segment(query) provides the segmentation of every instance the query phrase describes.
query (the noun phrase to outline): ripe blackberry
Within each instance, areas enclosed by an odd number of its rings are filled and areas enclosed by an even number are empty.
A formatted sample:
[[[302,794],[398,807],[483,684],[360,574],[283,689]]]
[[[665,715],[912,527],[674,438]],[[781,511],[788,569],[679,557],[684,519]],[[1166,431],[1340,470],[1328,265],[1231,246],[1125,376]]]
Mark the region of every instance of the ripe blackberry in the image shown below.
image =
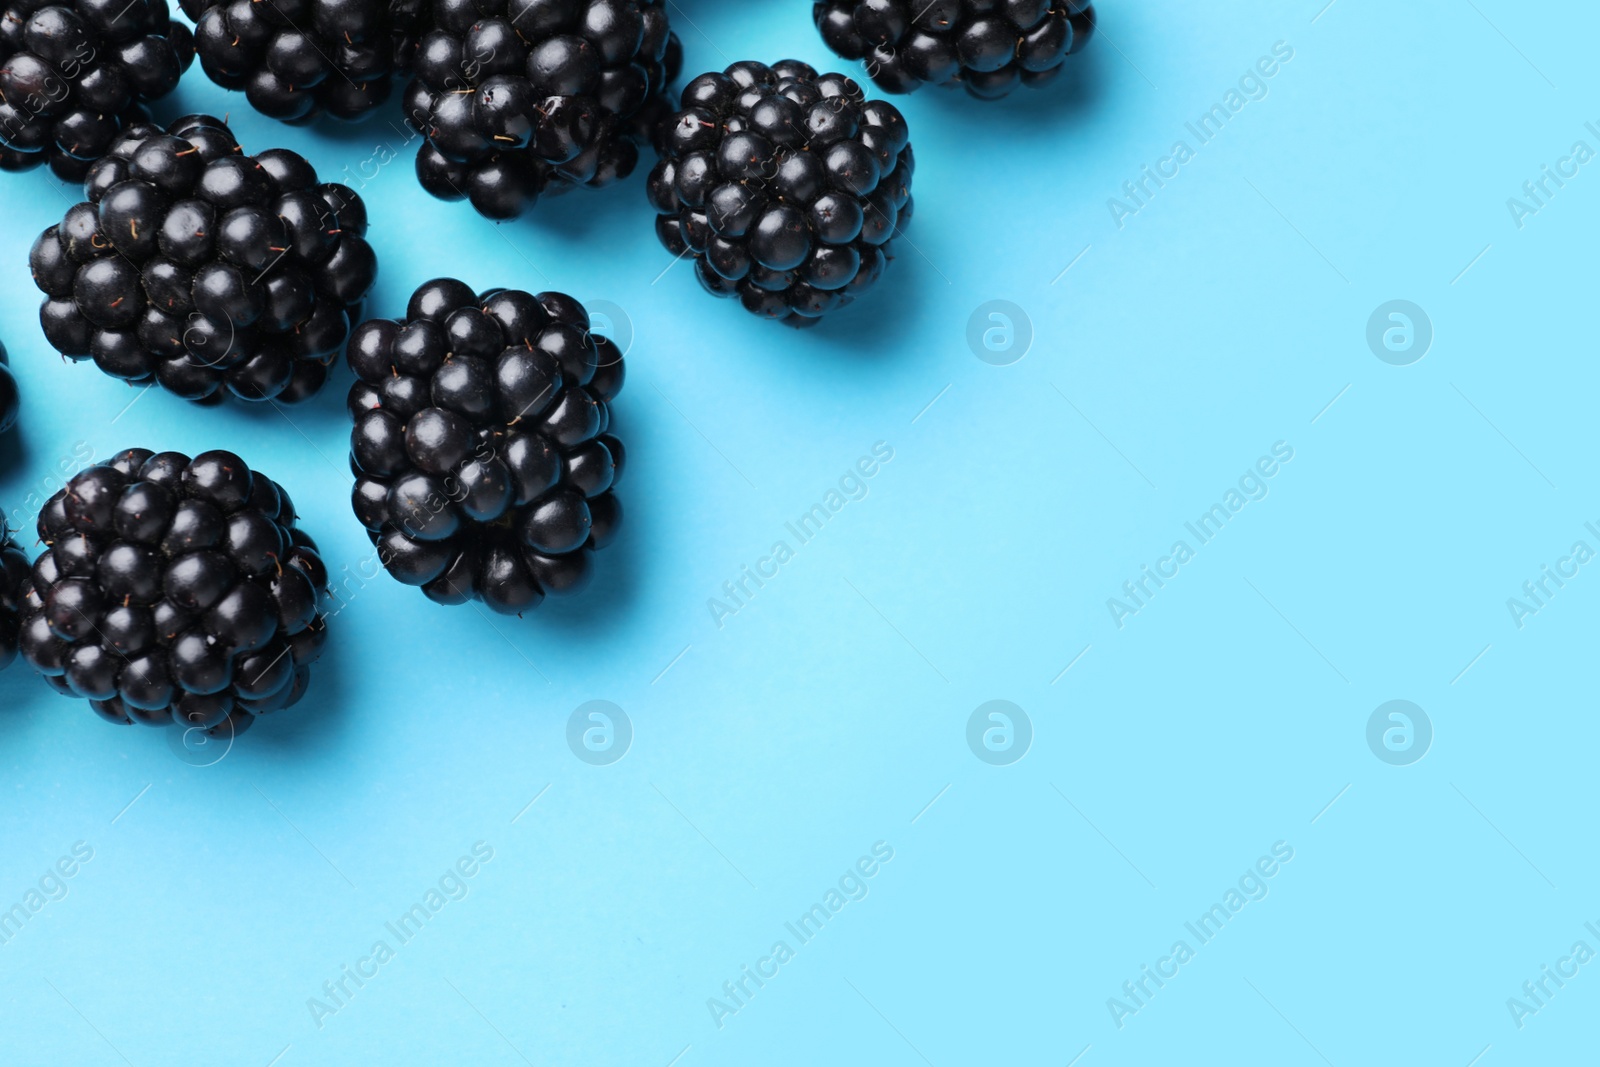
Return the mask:
[[[30,572],[26,557],[13,539],[3,514],[0,514],[0,670],[15,662],[18,650],[23,592]]]
[[[848,304],[876,283],[891,257],[891,241],[912,216],[911,183],[915,163],[905,120],[891,103],[866,99],[855,81],[838,73],[820,75],[804,63],[788,59],[770,67],[754,62],[737,62],[720,73],[702,74],[683,89],[681,110],[664,126],[663,157],[650,174],[647,193],[659,214],[655,226],[661,243],[676,257],[692,253],[699,282],[714,295],[739,298],[747,311],[796,326],[812,326],[825,313]]]
[[[16,381],[8,365],[8,357],[4,345],[0,343],[0,434],[4,434],[16,424],[20,409],[20,397]]]
[[[256,716],[289,707],[303,696],[327,635],[321,607],[327,594],[327,573],[312,539],[297,527],[294,506],[282,488],[229,452],[213,451],[194,457],[132,448],[77,474],[45,505],[36,525],[45,550],[34,563],[22,602],[21,654],[59,693],[88,699],[96,712],[111,722],[184,726],[230,737],[250,727]]]
[[[280,148],[245,157],[224,122],[204,115],[181,118],[165,132],[145,124],[128,129],[84,180],[87,202],[78,204],[35,242],[30,257],[33,279],[47,296],[39,313],[45,336],[63,355],[75,360],[90,358],[106,373],[136,385],[154,381],[179,396],[202,403],[220,403],[228,392],[244,400],[300,402],[319,390],[349,334],[351,319],[377,276],[376,255],[365,240],[366,212],[360,197],[344,185],[320,182],[306,159]]]
[[[181,0],[183,10],[196,22],[195,49],[206,76],[225,88],[244,91],[251,106],[263,114],[295,125],[309,121],[322,111],[344,121],[364,117],[390,97],[395,76],[410,74],[420,33],[424,5],[414,0],[275,0],[267,4],[247,0]]]
[[[842,58],[861,61],[872,80],[887,93],[909,93],[928,83],[952,87],[960,83],[974,97],[998,100],[1020,85],[1037,88],[1056,77],[1066,57],[1084,48],[1095,28],[1095,12],[1089,0],[821,0],[813,6],[813,17],[827,45]]]
[[[193,37],[183,24],[171,21],[165,0],[12,0],[0,13],[0,170],[25,170],[47,161],[58,176],[67,181],[82,181],[89,163],[103,156],[124,128],[150,118],[143,104],[169,95],[193,59]]]
[[[584,306],[564,293],[491,289],[477,296],[460,280],[438,279],[421,285],[410,298],[405,321],[371,320],[355,329],[347,359],[360,379],[349,393],[352,431],[353,507],[392,576],[444,605],[479,599],[496,612],[515,615],[540,603],[546,595],[578,592],[591,573],[591,552],[611,542],[621,521],[621,506],[612,490],[624,470],[624,451],[610,430],[610,403],[623,386],[623,355],[612,341],[592,332]]]
[[[531,208],[541,193],[559,194],[576,185],[597,188],[629,175],[637,164],[640,147],[665,109],[661,94],[681,66],[681,49],[669,26],[664,0],[434,0],[434,26],[420,43],[415,77],[404,94],[408,121],[426,138],[416,159],[418,179],[429,193],[448,202],[467,198],[484,217],[508,220]]]

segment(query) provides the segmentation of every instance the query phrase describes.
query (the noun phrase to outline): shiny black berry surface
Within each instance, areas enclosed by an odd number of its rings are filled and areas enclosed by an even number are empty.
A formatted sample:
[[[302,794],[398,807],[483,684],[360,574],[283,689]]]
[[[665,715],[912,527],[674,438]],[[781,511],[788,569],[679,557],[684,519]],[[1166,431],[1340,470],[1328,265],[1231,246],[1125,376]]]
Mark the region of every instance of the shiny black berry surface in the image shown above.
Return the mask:
[[[326,640],[327,573],[314,541],[297,526],[295,509],[286,491],[232,453],[214,450],[195,457],[133,448],[75,475],[43,508],[36,526],[44,550],[31,567],[22,598],[19,639],[22,655],[59,693],[85,699],[109,722],[183,726],[233,736],[249,728],[256,716],[287,708],[302,699]],[[16,562],[8,555],[2,573],[10,574]]]
[[[841,57],[861,62],[875,84],[888,93],[908,93],[926,84],[964,87],[972,96],[985,99],[1001,99],[1019,86],[1038,87],[1057,77],[1067,57],[1085,47],[1094,33],[1095,12],[1088,0],[820,0],[813,5],[813,19],[829,47]]]
[[[0,670],[17,660],[24,589],[30,574],[30,568],[25,555],[15,540],[3,514],[0,514]]]
[[[623,445],[611,431],[610,404],[624,384],[624,358],[614,342],[593,332],[584,306],[564,293],[493,289],[479,294],[455,279],[436,279],[415,290],[403,321],[369,320],[356,329],[347,356],[359,379],[350,392],[353,507],[392,576],[444,605],[479,600],[497,613],[519,614],[551,595],[575,594],[590,578],[593,550],[611,543],[622,517],[614,490],[624,467]]]
[[[291,123],[303,123],[322,112],[341,120],[354,120],[368,115],[391,96],[396,78],[410,73],[421,31],[426,4],[375,0],[182,0],[183,9],[195,22],[195,49],[205,74],[224,88],[244,91],[249,104],[262,114]]]
[[[415,159],[418,178],[428,193],[445,200],[467,199],[485,217],[508,220],[530,209],[542,194],[557,194],[578,186],[597,189],[629,175],[638,164],[640,143],[647,140],[667,107],[662,91],[677,76],[682,51],[669,26],[666,0],[435,0],[432,26],[422,40],[404,103],[408,121],[426,138]]]
[[[377,260],[364,236],[367,215],[360,196],[344,185],[321,182],[305,158],[280,148],[246,157],[223,121],[203,115],[180,118],[165,132],[150,124],[132,127],[119,137],[106,157],[92,165],[84,183],[87,200],[69,209],[62,222],[39,235],[29,256],[34,282],[46,295],[39,316],[47,341],[70,360],[91,360],[105,373],[133,384],[155,383],[188,400],[215,404],[229,395],[248,401],[300,402],[317,392],[348,337],[353,317],[377,275]]]
[[[193,41],[187,26],[171,20],[165,0],[62,0],[56,3],[16,0],[0,11],[0,170],[25,170],[47,162],[62,180],[81,181],[90,163],[104,156],[125,128],[149,119],[145,104],[169,95],[193,59]]]
[[[20,412],[20,396],[16,380],[8,365],[8,356],[4,345],[0,343],[0,434],[4,434],[15,426]]]
[[[892,103],[867,99],[855,81],[842,74],[824,74],[790,59],[772,66],[746,61],[692,80],[682,92],[682,108],[662,130],[662,156],[648,179],[648,197],[658,213],[656,233],[670,254],[692,257],[700,284],[714,295],[737,298],[749,312],[796,326],[811,326],[825,314],[852,302],[876,284],[892,257],[893,239],[911,218],[914,160],[906,121]]]

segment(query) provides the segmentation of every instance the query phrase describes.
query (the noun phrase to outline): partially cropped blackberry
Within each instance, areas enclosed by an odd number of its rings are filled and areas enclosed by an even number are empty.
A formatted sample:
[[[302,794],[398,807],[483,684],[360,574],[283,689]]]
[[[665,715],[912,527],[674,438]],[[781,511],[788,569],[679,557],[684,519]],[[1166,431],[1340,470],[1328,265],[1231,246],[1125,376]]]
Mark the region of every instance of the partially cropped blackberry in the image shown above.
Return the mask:
[[[183,9],[196,23],[195,48],[205,74],[224,88],[243,90],[251,107],[270,117],[297,124],[309,121],[321,111],[344,121],[364,117],[390,97],[395,77],[410,73],[421,31],[423,4],[410,0],[181,0]]]
[[[682,108],[663,131],[663,157],[650,174],[647,193],[659,214],[655,228],[662,243],[674,256],[692,255],[700,283],[714,295],[739,298],[747,311],[796,326],[811,326],[826,313],[850,303],[877,282],[891,257],[891,240],[911,218],[914,159],[905,120],[891,103],[866,99],[856,82],[840,73],[821,74],[799,61],[785,60],[771,67],[748,61],[694,79],[682,92]]]
[[[1021,85],[1037,88],[1056,77],[1066,57],[1084,48],[1095,28],[1095,12],[1089,0],[821,0],[813,6],[814,19],[827,45],[842,58],[861,61],[875,84],[888,93],[910,93],[924,84],[961,85],[974,97],[997,100]]]
[[[300,402],[319,390],[349,334],[351,319],[376,278],[377,259],[365,239],[366,211],[359,195],[344,185],[320,182],[309,162],[293,152],[276,148],[246,157],[221,119],[192,115],[175,122],[167,133],[146,124],[128,129],[84,180],[87,199],[36,240],[30,257],[33,279],[47,296],[39,313],[45,336],[60,353],[76,361],[90,358],[106,373],[134,384],[157,383],[179,396],[202,403],[219,403],[228,393],[248,401]]]
[[[405,321],[371,320],[356,328],[347,359],[360,379],[351,391],[353,507],[392,576],[445,605],[478,599],[500,614],[518,614],[552,596],[577,592],[590,576],[592,551],[611,542],[621,522],[621,506],[612,490],[623,472],[625,452],[610,428],[609,406],[625,379],[622,353],[612,341],[592,332],[584,306],[564,293],[491,289],[477,296],[461,281],[440,278],[420,286],[410,299]]]
[[[16,424],[20,408],[20,397],[16,381],[8,365],[8,357],[4,345],[0,343],[0,434],[7,432]]]
[[[34,563],[23,602],[20,643],[23,656],[59,693],[88,699],[96,712],[112,722],[186,726],[232,737],[249,727],[256,716],[289,707],[303,697],[327,636],[321,608],[327,593],[327,573],[312,539],[297,527],[294,506],[282,488],[229,452],[210,451],[195,457],[133,449],[79,473],[45,505],[36,525],[45,550]]]
[[[170,94],[193,59],[193,39],[187,27],[170,19],[166,0],[12,0],[0,13],[0,170],[25,170],[47,161],[62,180],[82,181],[89,163],[103,156],[124,128],[150,118],[143,105]]]
[[[542,193],[557,194],[574,186],[601,187],[630,174],[638,163],[639,149],[667,108],[661,94],[681,66],[681,49],[669,26],[665,0],[435,0],[432,29],[421,41],[414,78],[404,94],[408,121],[427,138],[415,161],[419,180],[428,193],[445,200],[468,199],[482,215],[507,220],[530,208]]]
[[[26,557],[11,536],[4,515],[0,513],[0,670],[15,661],[17,655],[23,593],[30,571]]]

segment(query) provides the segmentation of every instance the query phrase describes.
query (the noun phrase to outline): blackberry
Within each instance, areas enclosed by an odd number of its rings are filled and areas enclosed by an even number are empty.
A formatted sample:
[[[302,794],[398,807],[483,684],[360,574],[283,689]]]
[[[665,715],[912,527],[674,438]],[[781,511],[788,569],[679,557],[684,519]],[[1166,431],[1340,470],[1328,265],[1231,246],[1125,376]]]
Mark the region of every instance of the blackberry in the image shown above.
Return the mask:
[[[454,605],[477,599],[501,614],[520,614],[550,595],[576,593],[590,577],[592,551],[612,541],[622,518],[615,492],[626,455],[610,429],[610,403],[623,386],[623,355],[612,341],[593,332],[582,304],[562,293],[492,289],[477,295],[462,282],[446,278],[427,282],[413,293],[404,321],[370,320],[355,329],[347,358],[359,378],[349,393],[352,431],[353,506],[390,574],[441,604]]]
[[[87,199],[36,240],[29,259],[35,283],[46,295],[39,314],[46,339],[72,360],[92,359],[105,373],[134,384],[154,382],[183,398],[217,404],[229,393],[243,400],[300,402],[319,390],[349,334],[351,319],[377,276],[376,256],[364,237],[367,213],[359,195],[342,184],[320,183],[308,161],[282,148],[246,157],[221,119],[193,115],[176,121],[166,133],[151,125],[132,126],[92,168],[84,183]]]
[[[848,304],[878,281],[891,257],[892,240],[912,217],[911,181],[915,163],[905,120],[891,103],[867,99],[853,79],[837,73],[820,75],[804,63],[788,59],[770,67],[754,62],[737,62],[722,73],[705,73],[684,87],[681,110],[663,127],[663,156],[650,175],[647,194],[659,214],[655,226],[661,243],[675,256],[692,255],[701,285],[716,296],[738,297],[747,311],[796,326],[812,326],[825,313]]]
[[[1020,85],[1039,87],[1055,78],[1068,55],[1081,51],[1094,33],[1095,12],[1088,0],[821,0],[813,5],[813,17],[827,45],[842,58],[861,61],[872,80],[887,93],[910,93],[925,84],[962,85],[974,98],[999,99]]]
[[[17,383],[8,365],[8,356],[4,345],[0,343],[0,434],[7,432],[16,424],[20,409],[20,398]]]
[[[293,124],[307,123],[321,111],[343,121],[365,117],[390,97],[395,78],[411,71],[422,26],[423,5],[417,0],[276,0],[264,4],[248,0],[181,0],[183,10],[196,22],[195,49],[206,76],[225,89],[243,90],[250,105],[262,114]]]
[[[89,163],[104,156],[123,129],[149,118],[144,104],[169,95],[193,59],[193,39],[185,25],[171,21],[165,0],[12,0],[0,13],[0,170],[26,170],[45,162],[65,181],[82,181]]]
[[[88,699],[94,711],[111,722],[182,726],[231,737],[250,727],[256,716],[289,707],[302,698],[327,637],[322,607],[327,595],[327,572],[312,539],[297,527],[294,506],[282,488],[229,452],[213,451],[194,457],[132,448],[77,474],[44,506],[36,525],[45,550],[33,564],[23,599],[20,638],[21,655],[61,694]]]
[[[631,174],[638,162],[640,146],[666,109],[662,92],[681,66],[681,49],[670,29],[664,0],[434,0],[434,26],[420,42],[415,77],[404,93],[408,122],[426,138],[415,161],[419,180],[428,193],[447,201],[466,199],[485,217],[508,220],[531,208],[542,193],[557,194],[575,186],[600,187]]]
[[[26,558],[13,539],[3,514],[0,514],[0,670],[15,662],[18,651],[23,592],[31,570]]]

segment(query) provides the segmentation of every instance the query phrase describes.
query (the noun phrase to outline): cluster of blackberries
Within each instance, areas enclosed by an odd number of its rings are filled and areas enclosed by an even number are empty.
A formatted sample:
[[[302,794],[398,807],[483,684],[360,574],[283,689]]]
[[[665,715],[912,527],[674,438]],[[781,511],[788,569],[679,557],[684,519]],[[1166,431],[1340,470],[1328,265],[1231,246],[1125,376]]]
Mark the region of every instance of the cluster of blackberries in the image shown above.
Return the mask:
[[[16,424],[20,408],[20,399],[16,380],[9,368],[7,352],[3,344],[0,344],[0,435],[9,430]]]
[[[31,570],[26,557],[13,539],[4,515],[0,513],[0,669],[7,667],[15,660],[18,652],[22,604],[24,591]]]
[[[257,715],[284,709],[301,699],[327,636],[322,612],[328,577],[313,541],[296,526],[296,512],[287,494],[272,479],[253,473],[238,456],[217,450],[195,457],[133,449],[79,473],[45,505],[36,525],[45,550],[34,563],[21,601],[21,655],[60,693],[88,699],[96,712],[114,723],[176,724],[230,737],[246,729]]]
[[[347,121],[365,116],[389,98],[395,76],[408,74],[414,60],[424,12],[422,3],[379,0],[182,0],[182,8],[196,23],[195,48],[205,74],[222,87],[244,91],[251,106],[267,116],[292,123],[308,122],[320,111]]]
[[[1096,13],[1088,0],[818,0],[812,15],[827,45],[843,58],[861,61],[872,80],[887,93],[908,93],[926,84],[963,87],[976,98],[995,99],[1006,96],[1019,85],[1040,87],[1058,74],[1066,57],[1084,48],[1093,33]]]
[[[356,328],[348,359],[360,379],[351,389],[353,505],[391,575],[444,605],[479,600],[498,613],[519,614],[551,594],[575,593],[590,576],[592,550],[609,544],[621,522],[621,507],[612,491],[624,468],[623,446],[610,432],[609,404],[624,384],[623,354],[611,340],[593,333],[584,306],[564,293],[492,289],[480,294],[455,279],[437,279],[415,290],[404,321],[371,320]]]
[[[82,180],[90,163],[104,155],[126,127],[149,119],[144,104],[170,94],[193,59],[193,40],[187,27],[171,21],[165,0],[14,0],[0,12],[0,170],[25,170],[47,161],[58,176],[67,181]]]
[[[378,272],[374,252],[365,240],[366,212],[360,197],[344,185],[320,183],[308,161],[282,148],[246,157],[222,120],[193,115],[175,122],[165,134],[156,126],[133,126],[114,142],[110,154],[93,165],[84,183],[87,199],[36,240],[30,258],[34,281],[47,296],[39,314],[47,340],[74,361],[90,357],[105,373],[138,385],[154,381],[179,396],[202,403],[220,402],[228,392],[244,400],[303,401],[320,388],[349,335],[352,319]]]
[[[677,256],[692,255],[700,282],[712,294],[738,298],[749,312],[797,326],[813,325],[823,314],[848,304],[878,281],[891,256],[891,241],[912,215],[911,182],[915,163],[905,121],[893,104],[865,98],[857,83],[842,74],[821,74],[802,62],[787,60],[771,67],[747,61],[695,78],[682,92],[682,107],[663,134],[663,155],[650,176],[647,193],[658,212],[657,233],[667,250]]]
[[[420,42],[415,77],[404,94],[408,121],[427,138],[415,161],[419,180],[428,193],[445,200],[468,199],[482,215],[507,220],[530,208],[542,192],[558,193],[576,185],[599,187],[630,174],[638,162],[640,141],[648,140],[654,123],[666,109],[660,95],[681,64],[681,49],[669,26],[664,0],[435,0],[432,27]]]

